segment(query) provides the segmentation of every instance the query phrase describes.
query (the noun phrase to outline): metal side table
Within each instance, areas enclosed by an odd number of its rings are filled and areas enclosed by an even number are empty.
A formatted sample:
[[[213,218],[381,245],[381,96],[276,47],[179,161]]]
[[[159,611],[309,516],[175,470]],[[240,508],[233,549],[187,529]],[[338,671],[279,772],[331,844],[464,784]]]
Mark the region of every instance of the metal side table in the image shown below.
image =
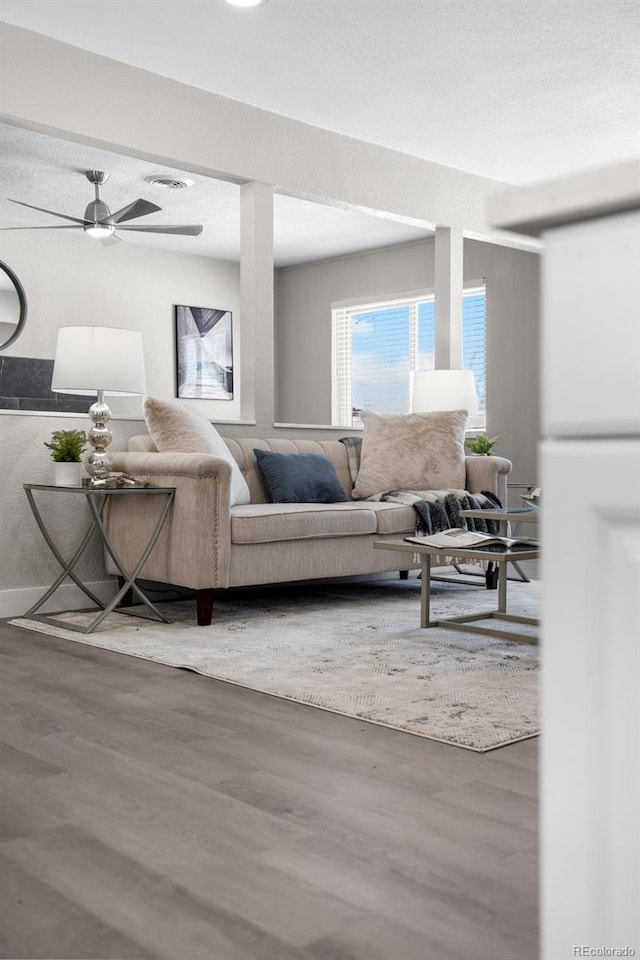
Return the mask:
[[[63,570],[43,596],[26,612],[24,616],[81,633],[91,633],[115,609],[130,589],[153,612],[154,618],[166,623],[170,622],[154,605],[135,582],[159,537],[175,495],[175,488],[158,486],[99,488],[88,486],[71,487],[26,483],[24,488],[31,510],[47,544]],[[106,505],[111,497],[141,497],[150,496],[161,496],[158,518],[147,543],[134,567],[130,572],[125,569],[112,544],[103,521]],[[82,497],[88,504],[91,516],[91,522],[78,547],[68,562],[63,556],[48,530],[34,496],[36,491],[46,493]],[[74,569],[89,543],[95,530],[124,582],[112,600],[106,605],[84,584]],[[87,627],[78,626],[37,612],[62,584],[68,576],[90,600],[101,610]],[[121,608],[118,612],[136,616],[141,614],[127,608]]]

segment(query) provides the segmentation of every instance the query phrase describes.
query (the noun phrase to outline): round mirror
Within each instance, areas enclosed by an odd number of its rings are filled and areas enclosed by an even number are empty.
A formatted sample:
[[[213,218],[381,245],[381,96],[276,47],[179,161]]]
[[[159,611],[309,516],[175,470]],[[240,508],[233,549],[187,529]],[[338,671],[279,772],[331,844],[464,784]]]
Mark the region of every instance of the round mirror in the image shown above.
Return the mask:
[[[21,283],[11,269],[0,260],[0,349],[7,347],[18,338],[22,331],[26,320],[27,310],[26,298]]]

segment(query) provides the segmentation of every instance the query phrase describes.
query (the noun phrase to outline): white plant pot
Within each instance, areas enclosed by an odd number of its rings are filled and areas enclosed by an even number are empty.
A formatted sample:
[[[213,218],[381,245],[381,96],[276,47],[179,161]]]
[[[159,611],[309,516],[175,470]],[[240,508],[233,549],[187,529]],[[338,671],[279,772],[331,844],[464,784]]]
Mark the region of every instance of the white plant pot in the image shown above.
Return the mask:
[[[81,462],[65,462],[62,461],[54,463],[55,471],[55,485],[60,486],[81,486],[82,470],[83,466]]]

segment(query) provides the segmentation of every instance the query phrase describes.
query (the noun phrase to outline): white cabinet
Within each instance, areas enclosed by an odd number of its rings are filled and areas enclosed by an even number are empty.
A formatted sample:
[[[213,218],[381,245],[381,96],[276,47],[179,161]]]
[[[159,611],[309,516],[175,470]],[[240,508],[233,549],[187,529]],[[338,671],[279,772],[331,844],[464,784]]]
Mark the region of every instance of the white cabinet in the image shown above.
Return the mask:
[[[543,491],[542,538],[542,607],[543,729],[541,752],[541,946],[543,960],[568,960],[576,956],[640,956],[640,165],[630,163],[503,195],[493,209],[496,226],[543,236],[541,394],[543,432],[539,482]]]
[[[544,441],[541,456],[544,507],[542,520],[543,558],[542,657],[544,722],[541,779],[542,887],[541,893],[543,958],[553,960],[573,957],[573,945],[640,946],[640,558],[640,440]]]
[[[543,432],[546,436],[640,435],[640,212],[636,211],[556,228],[546,232],[542,268],[542,394],[541,401]]]

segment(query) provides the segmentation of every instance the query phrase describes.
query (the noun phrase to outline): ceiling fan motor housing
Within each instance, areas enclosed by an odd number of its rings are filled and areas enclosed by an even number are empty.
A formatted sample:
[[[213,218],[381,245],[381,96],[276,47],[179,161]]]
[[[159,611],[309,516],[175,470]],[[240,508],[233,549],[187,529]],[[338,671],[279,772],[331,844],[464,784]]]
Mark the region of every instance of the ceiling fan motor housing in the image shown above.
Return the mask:
[[[115,228],[111,220],[111,211],[105,202],[100,199],[99,188],[110,177],[107,172],[96,170],[86,170],[85,175],[95,187],[95,199],[88,204],[85,211],[84,219],[90,222],[84,225],[85,232],[95,236],[99,234],[109,235],[113,233]]]
[[[84,216],[84,219],[92,222],[93,223],[101,223],[108,219],[111,215],[110,209],[104,201],[100,200],[94,200],[87,205]]]

